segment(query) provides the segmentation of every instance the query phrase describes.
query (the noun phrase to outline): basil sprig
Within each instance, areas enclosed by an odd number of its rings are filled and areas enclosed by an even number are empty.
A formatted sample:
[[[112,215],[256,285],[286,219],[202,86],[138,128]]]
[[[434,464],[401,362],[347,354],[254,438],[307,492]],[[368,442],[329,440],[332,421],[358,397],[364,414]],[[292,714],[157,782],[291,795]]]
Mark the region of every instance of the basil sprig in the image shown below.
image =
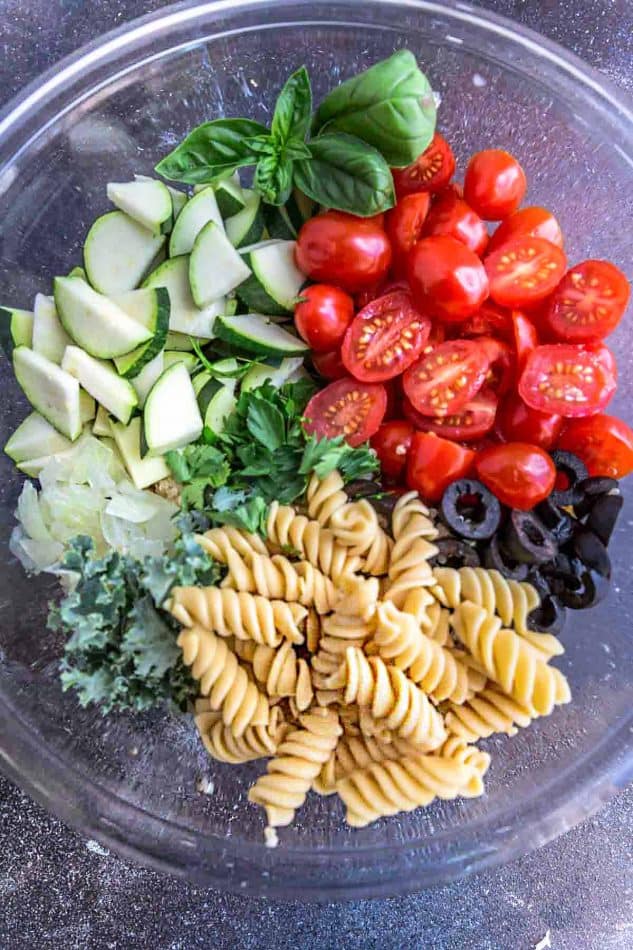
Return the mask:
[[[295,186],[319,204],[361,216],[370,216],[392,208],[395,198],[390,166],[403,166],[415,160],[431,141],[435,124],[435,104],[430,86],[410,51],[400,51],[332,90],[312,117],[312,90],[307,70],[303,66],[289,77],[278,97],[270,129],[249,119],[221,119],[206,123],[193,130],[180,145],[156,166],[156,171],[168,179],[193,184],[218,182],[241,167],[255,166],[253,186],[267,204],[283,205]]]

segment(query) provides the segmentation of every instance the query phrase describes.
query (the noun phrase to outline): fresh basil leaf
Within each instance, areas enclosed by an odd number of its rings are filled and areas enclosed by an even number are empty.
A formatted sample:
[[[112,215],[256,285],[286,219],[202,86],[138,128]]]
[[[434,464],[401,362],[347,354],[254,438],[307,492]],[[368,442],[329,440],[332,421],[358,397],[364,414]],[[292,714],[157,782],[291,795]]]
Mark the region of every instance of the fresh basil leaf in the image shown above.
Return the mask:
[[[309,147],[304,141],[297,138],[292,138],[284,145],[281,153],[285,159],[297,160],[310,157],[310,152]]]
[[[435,129],[436,105],[429,81],[420,70],[412,53],[407,50],[400,50],[387,59],[380,62],[335,88],[318,107],[312,126],[313,133],[340,131],[356,136],[369,143],[381,152],[390,166],[399,167],[412,163],[430,144]]]
[[[279,144],[285,144],[292,136],[304,141],[309,129],[312,110],[312,96],[310,80],[306,68],[303,66],[289,77],[280,93],[276,104],[271,126],[272,135]]]
[[[395,202],[393,181],[390,169],[382,155],[375,149],[358,139],[343,133],[325,133],[309,143],[311,159],[295,162],[294,167],[294,182],[305,194],[322,205],[361,216],[371,216],[391,208]]]
[[[257,165],[254,178],[254,188],[263,198],[266,203],[278,206],[283,205],[288,199],[292,190],[292,179],[293,171],[292,162],[284,160],[280,155],[265,157],[260,159]]]
[[[159,162],[155,167],[157,173],[170,180],[193,184],[207,183],[225,177],[238,168],[256,163],[257,159],[248,141],[254,137],[268,134],[267,129],[259,123],[252,120],[235,118],[237,119],[220,119],[202,124],[192,131],[177,148]]]
[[[279,150],[276,142],[270,133],[251,137],[247,143],[250,149],[258,156],[272,156],[277,154]]]

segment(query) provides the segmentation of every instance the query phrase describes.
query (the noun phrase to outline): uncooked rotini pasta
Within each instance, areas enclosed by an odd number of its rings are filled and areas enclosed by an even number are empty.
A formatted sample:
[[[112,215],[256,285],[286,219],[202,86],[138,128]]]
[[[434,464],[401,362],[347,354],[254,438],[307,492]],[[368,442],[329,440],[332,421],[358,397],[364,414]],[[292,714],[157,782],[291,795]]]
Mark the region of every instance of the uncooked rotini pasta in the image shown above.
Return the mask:
[[[228,571],[221,587],[258,594],[266,598],[297,602],[305,606],[313,606],[319,614],[326,614],[334,608],[340,597],[332,581],[311,564],[305,561],[294,563],[282,555],[264,555],[254,554],[247,563],[236,551],[228,551],[227,559]]]
[[[388,574],[389,579],[383,594],[383,599],[393,601],[399,608],[403,607],[410,593],[433,583],[433,573],[428,560],[437,553],[437,548],[432,542],[437,533],[428,515],[428,511],[421,503],[416,493],[409,493],[401,498],[396,505],[392,517],[392,526],[395,542],[392,551]]]
[[[330,529],[324,528],[317,521],[298,514],[291,506],[281,506],[275,501],[270,506],[266,523],[267,540],[270,545],[287,550],[294,550],[299,557],[311,563],[338,584],[348,575],[357,570],[360,565],[360,558],[351,554],[348,549],[339,543]]]
[[[312,475],[306,491],[307,508],[309,517],[319,522],[320,526],[327,527],[334,513],[349,503],[344,487],[343,479],[337,471],[333,471],[325,478],[320,480],[316,474]]]
[[[336,782],[358,769],[364,769],[373,763],[388,760],[396,760],[405,756],[413,756],[421,754],[419,748],[405,740],[396,737],[388,743],[379,738],[362,735],[355,736],[345,734],[340,738],[334,751],[315,780],[313,787],[320,795],[330,795],[336,791]]]
[[[245,558],[253,553],[266,554],[267,550],[264,541],[257,535],[248,533],[231,526],[212,528],[204,534],[199,534],[195,536],[197,542],[213,559],[222,564],[226,564],[228,551],[233,550]]]
[[[321,621],[319,616],[315,609],[309,607],[305,625],[305,635],[306,649],[310,655],[314,655],[318,651],[321,635]]]
[[[298,626],[307,616],[307,609],[300,604],[278,600],[270,600],[262,596],[226,588],[208,587],[177,587],[172,590],[168,607],[173,616],[186,627],[198,624],[224,637],[233,635],[239,639],[263,643],[271,647],[278,646],[284,638],[295,644],[303,643],[305,637]]]
[[[472,766],[478,774],[479,778],[483,778],[490,766],[491,758],[488,753],[470,744],[462,738],[450,734],[444,743],[432,754],[464,764]]]
[[[329,523],[335,537],[340,544],[350,549],[354,554],[362,556],[368,551],[374,540],[375,534],[381,530],[376,512],[370,503],[365,499],[346,504],[338,509],[331,517]]]
[[[300,717],[300,728],[289,733],[279,746],[276,756],[269,761],[266,774],[260,777],[249,791],[249,800],[265,808],[268,824],[272,827],[289,825],[297,809],[301,807],[312,784],[335,747],[342,732],[336,712],[331,709],[314,709]]]
[[[313,698],[313,687],[309,668],[305,659],[299,658],[290,643],[286,641],[276,649],[261,644],[245,652],[236,644],[238,657],[250,661],[256,681],[264,686],[269,697],[293,697],[301,711],[307,709]]]
[[[214,759],[232,764],[237,764],[271,756],[275,754],[279,744],[290,727],[284,721],[282,711],[278,706],[271,709],[269,725],[265,726],[249,726],[240,737],[236,737],[230,728],[224,725],[220,713],[211,711],[200,711],[194,718],[205,748]]]
[[[417,492],[412,491],[401,496],[394,507],[392,515],[392,529],[394,538],[397,542],[402,541],[404,545],[408,545],[415,539],[421,538],[428,541],[433,541],[437,538],[438,532],[430,517],[428,510],[420,498]]]
[[[448,703],[444,708],[444,722],[449,733],[470,743],[490,736],[495,733],[502,733],[513,737],[518,731],[517,727],[526,728],[537,715],[535,710],[519,702],[502,692],[496,684],[491,684],[462,705]]]

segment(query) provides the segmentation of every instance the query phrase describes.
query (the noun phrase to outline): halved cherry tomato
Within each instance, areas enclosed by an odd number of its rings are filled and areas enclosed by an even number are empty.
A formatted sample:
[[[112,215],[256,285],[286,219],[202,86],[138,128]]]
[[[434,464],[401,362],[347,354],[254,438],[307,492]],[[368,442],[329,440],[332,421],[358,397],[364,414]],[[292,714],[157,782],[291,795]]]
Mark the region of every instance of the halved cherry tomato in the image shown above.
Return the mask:
[[[330,384],[315,394],[310,400],[305,410],[306,423],[305,428],[308,433],[323,437],[334,438],[342,435],[351,446],[357,446],[369,439],[378,429],[383,420],[387,404],[387,392],[381,384],[364,383],[347,377]]]
[[[340,379],[347,376],[347,371],[342,361],[339,349],[333,351],[324,353],[312,353],[312,360],[317,373],[326,379],[333,381]]]
[[[429,212],[424,225],[424,235],[446,235],[459,240],[480,257],[485,250],[489,239],[485,224],[476,212],[462,199],[447,190],[436,198]]]
[[[441,134],[436,132],[429,146],[412,164],[403,168],[393,168],[392,173],[397,196],[399,200],[405,195],[420,191],[431,192],[438,192],[447,185],[455,170],[455,159],[451,147]]]
[[[489,300],[482,305],[481,309],[462,324],[460,328],[460,336],[474,337],[482,335],[496,337],[507,342],[513,341],[513,330],[510,310],[501,307]]]
[[[409,488],[418,491],[423,498],[431,502],[439,501],[449,484],[468,475],[472,469],[477,454],[470,449],[431,433],[415,432],[408,455],[406,478]]]
[[[488,358],[484,350],[471,340],[454,340],[440,344],[407,370],[403,377],[403,387],[406,395],[418,412],[431,417],[456,413],[481,389],[489,366]]]
[[[489,388],[482,390],[471,399],[456,413],[432,418],[417,412],[411,402],[404,396],[402,410],[407,419],[419,430],[434,433],[445,438],[462,442],[470,442],[481,438],[491,431],[494,425],[498,401],[497,397]]]
[[[554,344],[537,347],[529,356],[519,382],[519,394],[531,408],[568,417],[581,417],[593,415],[605,408],[613,395],[616,385],[614,378],[596,355],[577,345]]]
[[[371,446],[377,453],[383,474],[390,478],[397,479],[403,472],[406,465],[407,456],[413,436],[413,426],[405,420],[393,420],[382,424],[371,440]]]
[[[529,510],[550,494],[556,481],[556,468],[550,456],[537,446],[520,442],[511,442],[483,450],[478,455],[475,462],[475,469],[478,477],[496,496],[502,503],[519,510]]]
[[[542,238],[526,236],[518,236],[485,258],[485,266],[490,284],[490,297],[501,306],[520,307],[536,303],[546,297],[555,289],[564,273],[566,266],[566,258],[562,249]]]
[[[534,325],[529,318],[519,311],[512,311],[512,318],[515,350],[517,359],[517,366],[519,374],[522,372],[528,357],[533,350],[539,345],[539,341],[537,331]]]
[[[572,420],[567,425],[558,443],[559,448],[572,452],[580,457],[587,467],[590,476],[607,476],[618,480],[633,472],[633,431],[622,419],[606,414],[599,414],[589,418]]]
[[[625,312],[630,294],[630,286],[624,274],[610,262],[598,260],[587,260],[570,269],[554,292],[544,317],[546,325],[556,339],[567,342],[580,343],[603,339],[615,329]]]
[[[536,237],[541,237],[562,248],[563,244],[563,237],[561,228],[557,220],[551,212],[545,208],[537,206],[531,206],[516,211],[500,223],[492,235],[488,247],[488,253],[491,253],[515,237],[526,235]]]
[[[324,284],[313,284],[301,291],[300,302],[296,305],[294,315],[295,325],[300,335],[310,346],[314,352],[328,352],[341,345],[346,331],[354,316],[354,302],[350,296],[338,288]]]
[[[387,213],[386,218],[385,229],[391,243],[393,256],[392,268],[395,274],[401,276],[405,276],[408,254],[415,243],[421,238],[424,224],[429,210],[430,202],[430,195],[424,191],[402,196],[394,208]]]
[[[500,220],[511,214],[519,207],[527,188],[527,182],[524,171],[517,159],[507,152],[499,149],[488,149],[475,154],[470,160],[466,170],[464,182],[464,196],[469,205],[485,220]]]
[[[415,361],[423,350],[431,328],[431,320],[414,309],[409,292],[396,291],[379,298],[363,309],[353,320],[346,332],[341,352],[342,360],[349,373],[358,379],[369,382],[377,382],[387,380],[399,375]]]
[[[447,236],[431,236],[420,241],[413,247],[408,260],[408,278],[415,301],[419,308],[447,322],[461,322],[479,310],[488,295],[488,279],[483,265],[476,254],[459,241]]]
[[[391,249],[386,233],[371,220],[336,211],[329,211],[312,218],[305,222],[298,234],[295,255],[298,268],[313,280],[334,284],[349,292],[353,293],[373,284],[387,273],[391,260]]]
[[[503,395],[511,389],[516,379],[516,361],[509,345],[492,337],[483,336],[473,340],[477,346],[482,348],[489,363],[485,383],[495,390],[498,395]]]
[[[499,408],[496,419],[496,430],[504,442],[523,442],[532,444],[548,450],[554,447],[566,422],[561,415],[541,412],[530,407],[516,394],[510,394]]]
[[[593,354],[603,366],[613,377],[616,382],[618,378],[618,369],[616,359],[613,353],[604,342],[594,342],[581,345],[582,349]]]

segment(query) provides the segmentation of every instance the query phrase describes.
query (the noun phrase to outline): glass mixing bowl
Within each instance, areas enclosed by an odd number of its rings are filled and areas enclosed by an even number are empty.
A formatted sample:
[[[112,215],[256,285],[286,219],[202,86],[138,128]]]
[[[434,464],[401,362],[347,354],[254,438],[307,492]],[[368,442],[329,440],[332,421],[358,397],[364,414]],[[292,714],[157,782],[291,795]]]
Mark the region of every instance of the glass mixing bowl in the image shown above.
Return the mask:
[[[529,203],[551,206],[563,223],[570,260],[605,256],[629,272],[633,242],[633,116],[602,77],[542,37],[462,3],[404,2],[260,3],[234,1],[171,7],[110,34],[58,65],[11,103],[0,119],[1,300],[28,308],[36,291],[49,292],[51,279],[80,261],[82,241],[90,222],[107,208],[105,183],[152,171],[153,164],[196,123],[221,115],[249,115],[267,122],[277,90],[292,69],[306,63],[318,98],[334,82],[407,45],[415,54],[441,96],[440,127],[455,148],[461,169],[469,153],[487,146],[507,147],[519,157],[529,175]],[[591,813],[632,775],[633,592],[630,571],[632,481],[623,485],[628,504],[613,542],[614,580],[609,598],[596,609],[571,615],[564,636],[567,652],[559,664],[572,681],[573,702],[512,739],[498,736],[485,743],[494,756],[485,798],[438,805],[358,831],[346,828],[341,807],[331,798],[312,798],[274,849],[264,847],[262,810],[248,804],[245,791],[259,765],[238,769],[209,763],[188,717],[155,716],[102,718],[97,711],[80,709],[72,694],[62,694],[55,672],[60,643],[44,626],[45,606],[56,587],[45,579],[28,579],[6,549],[20,479],[4,455],[0,461],[3,558],[0,579],[0,761],[6,772],[52,812],[126,856],[205,884],[252,894],[313,899],[384,895],[412,890],[503,862],[542,844]],[[612,337],[621,372],[614,410],[631,420],[633,377],[632,325],[628,322]],[[6,360],[2,359],[2,442],[28,410]],[[214,794],[198,793],[195,781],[200,774],[213,776]]]

